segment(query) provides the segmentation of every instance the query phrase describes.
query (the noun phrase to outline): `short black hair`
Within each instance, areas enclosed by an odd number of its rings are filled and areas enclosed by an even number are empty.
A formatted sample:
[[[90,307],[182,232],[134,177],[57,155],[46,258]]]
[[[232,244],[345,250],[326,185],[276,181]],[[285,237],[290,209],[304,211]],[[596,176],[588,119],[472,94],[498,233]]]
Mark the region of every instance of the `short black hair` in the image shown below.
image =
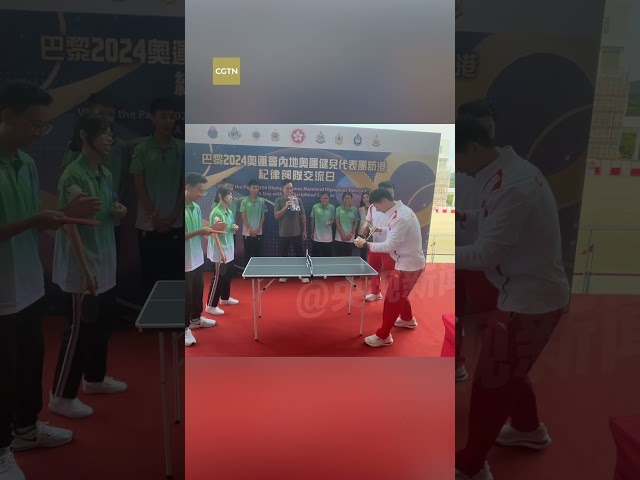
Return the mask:
[[[12,81],[4,84],[0,87],[0,111],[7,109],[11,110],[17,115],[24,113],[30,106],[49,106],[53,101],[53,97],[46,91],[37,85],[33,83],[25,81]]]
[[[347,191],[343,193],[342,198],[344,200],[346,196],[351,196],[349,197],[353,198],[353,194],[351,192]]]
[[[459,117],[469,117],[477,119],[482,118],[491,117],[493,120],[495,117],[495,111],[493,107],[487,100],[482,99],[480,100],[476,100],[464,103],[465,104],[460,105],[457,112]]]
[[[91,95],[87,100],[87,106],[98,106],[115,107],[115,103],[113,99],[109,94],[102,92],[98,92]]]
[[[249,187],[256,185],[258,186],[261,184],[256,180],[250,180],[248,184]]]
[[[157,112],[162,111],[168,111],[175,112],[175,107],[172,101],[167,98],[159,98],[154,100],[151,104],[150,108],[150,112],[153,117]]]
[[[218,185],[229,184],[234,185],[234,182],[229,178],[231,177],[225,177],[220,181]]]
[[[371,192],[370,197],[370,204],[379,203],[382,199],[386,199],[392,201],[393,199],[392,195],[385,187],[381,187]]]
[[[185,184],[191,187],[194,187],[200,184],[204,184],[208,182],[206,178],[198,173],[190,172],[185,175]]]
[[[74,152],[80,152],[82,149],[82,143],[81,132],[84,131],[87,136],[87,140],[90,145],[93,145],[97,137],[108,131],[113,131],[112,125],[108,119],[103,116],[83,116],[78,119],[76,124],[71,142],[69,145],[69,149]]]
[[[391,188],[395,188],[393,183],[389,181],[383,181],[378,184],[378,188],[382,188],[386,189]]]
[[[282,180],[282,183],[281,184],[283,187],[290,183],[292,183],[292,181],[287,179],[286,180]]]
[[[325,195],[329,196],[330,199],[331,197],[331,196],[329,192],[328,191],[324,191],[320,194],[320,198],[323,198],[321,197]]]
[[[472,143],[476,143],[484,147],[489,148],[494,147],[494,142],[486,128],[479,120],[468,116],[464,116],[456,119],[455,130],[455,152],[458,153],[463,151]]]

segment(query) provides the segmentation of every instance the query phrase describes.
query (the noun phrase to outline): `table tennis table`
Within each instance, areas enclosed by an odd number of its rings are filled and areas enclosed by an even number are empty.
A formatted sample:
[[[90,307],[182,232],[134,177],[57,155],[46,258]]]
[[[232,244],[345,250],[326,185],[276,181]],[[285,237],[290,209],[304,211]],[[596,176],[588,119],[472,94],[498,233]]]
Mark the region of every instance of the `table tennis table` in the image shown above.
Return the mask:
[[[165,333],[169,332],[172,336],[174,388],[175,392],[175,409],[176,423],[181,423],[180,393],[178,349],[177,344],[184,334],[185,300],[185,286],[184,281],[159,281],[154,286],[141,311],[135,324],[139,331],[158,331],[159,339],[161,385],[166,477],[172,478],[171,438],[168,401],[167,372],[165,350]]]
[[[362,304],[360,334],[363,335],[364,323],[364,315],[369,277],[377,276],[378,272],[360,257],[310,257],[307,252],[306,257],[252,257],[245,268],[243,274],[243,278],[252,279],[252,291],[254,330],[255,341],[258,341],[258,318],[262,318],[262,295],[277,278],[318,278],[341,277],[347,280],[353,288],[349,289],[349,304],[348,313],[351,314],[351,304],[353,289],[362,294]],[[364,278],[364,288],[360,289],[356,282],[355,278]],[[267,285],[262,285],[262,281],[268,281]]]

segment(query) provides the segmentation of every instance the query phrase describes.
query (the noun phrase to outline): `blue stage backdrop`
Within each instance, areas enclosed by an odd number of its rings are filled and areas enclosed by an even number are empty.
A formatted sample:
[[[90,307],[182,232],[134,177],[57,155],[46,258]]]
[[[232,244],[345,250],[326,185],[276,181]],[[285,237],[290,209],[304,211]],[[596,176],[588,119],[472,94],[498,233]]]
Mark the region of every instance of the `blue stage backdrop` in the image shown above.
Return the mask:
[[[51,133],[28,149],[38,166],[43,194],[43,204],[48,208],[56,207],[57,199],[57,183],[60,176],[63,152],[70,138],[75,123],[86,99],[93,93],[104,91],[113,97],[117,105],[116,122],[116,133],[126,141],[131,150],[143,137],[152,133],[149,110],[150,103],[157,97],[167,97],[175,101],[178,117],[175,136],[184,137],[184,18],[163,16],[151,17],[128,15],[2,10],[0,25],[6,42],[21,47],[7,50],[0,62],[0,81],[5,81],[19,78],[32,81],[47,89],[54,97],[51,122],[54,127]],[[129,208],[128,216],[122,226],[122,250],[120,260],[118,287],[120,297],[138,304],[139,266],[137,242],[134,224],[137,203],[133,190],[133,183],[129,177],[128,193],[122,201]],[[51,278],[53,245],[52,236],[43,236],[41,255],[47,281]],[[53,308],[60,308],[55,302],[50,302]],[[53,299],[58,288],[52,288]]]
[[[265,218],[263,255],[278,256],[278,230],[272,204],[282,193],[281,181],[287,178],[293,182],[295,194],[303,200],[307,216],[307,229],[310,233],[310,210],[324,191],[329,191],[333,205],[340,205],[343,191],[353,192],[353,204],[359,207],[362,190],[373,190],[381,181],[391,181],[395,186],[396,198],[401,200],[415,211],[422,225],[423,245],[426,252],[432,207],[440,142],[440,133],[432,133],[363,129],[310,125],[217,125],[187,124],[186,129],[186,171],[203,174],[208,180],[209,195],[200,200],[203,214],[208,220],[217,185],[223,178],[229,177],[235,185],[235,197],[248,196],[248,184],[253,178],[261,183],[260,195],[267,200],[269,210]],[[236,254],[240,264],[244,263],[242,237],[237,235]],[[311,239],[304,244],[311,251]],[[235,222],[241,226],[241,217]]]

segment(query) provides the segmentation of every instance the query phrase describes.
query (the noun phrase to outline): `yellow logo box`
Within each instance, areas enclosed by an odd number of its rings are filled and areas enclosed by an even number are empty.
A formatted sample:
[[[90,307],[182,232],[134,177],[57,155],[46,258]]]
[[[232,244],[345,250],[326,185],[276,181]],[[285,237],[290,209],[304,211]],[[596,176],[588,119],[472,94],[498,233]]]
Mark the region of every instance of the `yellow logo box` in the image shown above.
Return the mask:
[[[213,58],[213,85],[240,85],[240,58]]]

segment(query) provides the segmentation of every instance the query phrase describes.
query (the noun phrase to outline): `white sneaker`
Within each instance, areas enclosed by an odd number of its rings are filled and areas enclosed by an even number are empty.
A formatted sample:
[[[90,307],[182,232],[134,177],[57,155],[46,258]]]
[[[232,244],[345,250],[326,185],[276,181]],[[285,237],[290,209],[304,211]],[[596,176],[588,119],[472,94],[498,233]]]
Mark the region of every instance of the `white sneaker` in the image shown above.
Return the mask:
[[[90,382],[83,380],[83,392],[86,394],[114,394],[121,393],[127,390],[127,384],[123,382],[118,381],[111,377],[105,376],[102,382]]]
[[[196,344],[196,340],[190,328],[186,328],[188,329],[185,329],[185,346],[188,347],[193,345]]]
[[[301,277],[301,282],[307,284],[305,283],[309,283],[310,279],[309,281],[309,278],[303,277],[302,279]]]
[[[505,424],[502,428],[500,433],[496,440],[497,444],[502,446],[511,447],[515,446],[528,448],[536,450],[542,450],[549,446],[551,442],[551,439],[544,424],[540,424],[537,430],[530,432],[522,432],[515,429],[509,424]]]
[[[225,300],[221,299],[219,303],[221,304],[219,305],[235,305],[239,304],[239,300],[229,297],[229,299]]]
[[[366,295],[365,300],[371,302],[375,301],[380,300],[384,297],[383,296],[380,292],[379,294],[370,294]]]
[[[61,446],[69,443],[73,438],[73,434],[70,430],[54,427],[38,421],[32,429],[25,433],[18,433],[14,430],[13,434],[14,438],[10,447],[15,451],[20,451],[38,447],[51,448]]]
[[[72,419],[90,417],[93,413],[93,409],[89,406],[85,404],[77,398],[71,399],[60,397],[55,397],[51,393],[48,408],[52,412]]]
[[[393,344],[393,339],[391,333],[387,339],[382,339],[375,334],[372,335],[365,338],[365,343],[372,347],[376,347],[389,346]]]
[[[407,321],[403,320],[402,320],[399,316],[397,320],[396,320],[394,326],[404,328],[415,329],[418,325],[417,321],[414,316],[412,319]]]
[[[284,278],[279,278],[279,282],[281,283],[285,283],[287,282],[287,278],[286,278],[282,277]]]
[[[23,472],[17,465],[13,454],[10,448],[2,448],[0,451],[0,480],[25,480],[25,476]]]
[[[207,306],[205,310],[208,313],[212,315],[223,315],[224,313],[224,311],[218,307],[208,306]]]
[[[205,318],[206,317],[200,317],[198,320],[194,321],[192,320],[190,323],[190,329],[207,328],[215,326],[218,323],[214,320]],[[220,314],[224,313],[221,309]],[[215,316],[215,313],[211,313],[214,314]]]
[[[468,475],[463,473],[456,469],[456,473],[455,480],[493,480],[493,476],[490,470],[488,463],[485,463],[481,471],[474,475]]]
[[[455,373],[455,381],[457,382],[461,382],[465,381],[468,377],[468,373],[466,369],[465,365],[460,365],[462,366],[456,368]]]

